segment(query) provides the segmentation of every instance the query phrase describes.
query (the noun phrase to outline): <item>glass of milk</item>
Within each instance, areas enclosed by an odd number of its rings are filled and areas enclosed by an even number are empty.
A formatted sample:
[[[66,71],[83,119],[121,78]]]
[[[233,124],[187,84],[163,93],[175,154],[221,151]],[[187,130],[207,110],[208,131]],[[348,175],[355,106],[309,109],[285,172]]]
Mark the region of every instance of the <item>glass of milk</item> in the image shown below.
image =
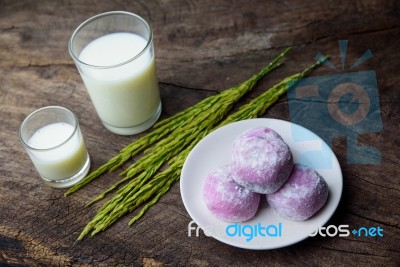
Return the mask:
[[[39,109],[28,115],[21,125],[19,133],[21,142],[31,159],[37,171],[41,177],[49,186],[57,188],[63,188],[71,186],[85,177],[89,170],[90,166],[90,160],[83,138],[76,115],[68,109],[60,106],[50,106]]]
[[[73,33],[68,44],[69,52],[77,67],[98,115],[104,126],[113,133],[124,135],[129,135],[139,133],[151,127],[159,118],[161,111],[161,103],[157,78],[153,42],[153,33],[148,23],[141,17],[132,13],[120,11],[113,11],[94,16],[81,24]]]

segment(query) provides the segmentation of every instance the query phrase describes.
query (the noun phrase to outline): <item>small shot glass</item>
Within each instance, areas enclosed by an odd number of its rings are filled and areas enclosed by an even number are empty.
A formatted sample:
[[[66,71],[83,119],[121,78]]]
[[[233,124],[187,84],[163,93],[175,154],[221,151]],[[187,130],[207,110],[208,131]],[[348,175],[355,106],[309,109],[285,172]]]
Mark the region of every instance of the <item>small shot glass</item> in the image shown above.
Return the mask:
[[[32,161],[37,171],[46,184],[55,188],[64,188],[72,186],[86,176],[90,168],[90,159],[79,125],[78,119],[74,113],[66,108],[58,106],[49,106],[37,110],[27,116],[20,126],[19,136],[21,142]]]

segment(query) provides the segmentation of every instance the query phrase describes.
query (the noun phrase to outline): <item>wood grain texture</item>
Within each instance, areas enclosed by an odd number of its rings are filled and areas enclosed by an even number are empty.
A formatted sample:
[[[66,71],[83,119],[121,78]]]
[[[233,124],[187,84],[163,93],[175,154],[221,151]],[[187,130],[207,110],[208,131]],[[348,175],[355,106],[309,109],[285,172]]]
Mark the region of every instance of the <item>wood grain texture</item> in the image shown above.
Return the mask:
[[[400,125],[400,56],[399,52],[400,32],[400,5],[398,1],[300,1],[227,1],[221,0],[209,1],[171,0],[149,1],[66,1],[0,0],[0,266],[111,266],[126,265],[141,266],[245,266],[330,265],[395,266],[400,264],[400,143],[399,139]],[[73,30],[86,19],[96,14],[113,10],[125,10],[139,14],[149,21],[154,31],[157,66],[163,105],[163,117],[167,117],[209,96],[238,83],[257,71],[282,49],[292,45],[295,49],[287,58],[285,65],[260,82],[256,89],[239,103],[244,103],[286,76],[303,68],[312,62],[317,52],[330,55],[332,64],[341,65],[337,42],[340,38],[350,40],[346,59],[352,63],[369,48],[375,56],[354,70],[375,70],[377,75],[383,131],[360,136],[359,144],[375,146],[383,154],[380,165],[347,165],[345,138],[334,140],[333,148],[340,162],[344,176],[344,191],[339,207],[328,224],[358,226],[381,226],[384,230],[384,238],[358,237],[311,238],[289,247],[270,251],[249,251],[228,246],[205,236],[187,237],[187,226],[191,219],[182,204],[178,183],[132,227],[127,226],[130,216],[125,217],[105,232],[81,242],[74,242],[78,235],[100,205],[83,209],[83,204],[118,179],[116,173],[107,174],[70,197],[63,197],[64,190],[51,189],[41,182],[33,166],[18,140],[18,126],[28,114],[38,108],[50,105],[61,105],[71,109],[78,115],[92,161],[92,168],[100,165],[137,137],[118,136],[110,133],[101,125],[77,71],[67,51],[67,42]],[[266,112],[266,117],[290,120],[287,99],[283,97]],[[332,74],[332,70],[321,66],[312,76]]]

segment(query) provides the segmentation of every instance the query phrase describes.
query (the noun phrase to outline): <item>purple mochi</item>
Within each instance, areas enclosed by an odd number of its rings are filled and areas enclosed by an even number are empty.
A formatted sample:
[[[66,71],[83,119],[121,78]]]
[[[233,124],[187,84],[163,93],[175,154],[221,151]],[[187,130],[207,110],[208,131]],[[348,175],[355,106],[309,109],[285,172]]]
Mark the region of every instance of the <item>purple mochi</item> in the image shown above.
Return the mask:
[[[222,220],[233,222],[242,222],[253,218],[257,211],[260,200],[260,195],[245,188],[236,183],[232,178],[232,170],[230,164],[219,168],[209,173],[205,179],[203,195],[204,201],[207,207],[213,215]]]
[[[247,130],[236,138],[233,144],[232,156],[233,168],[235,174],[234,178],[236,182],[254,192],[262,194],[269,194],[274,192],[280,188],[287,180],[291,172],[293,165],[293,157],[289,147],[277,132],[267,127],[258,127]]]
[[[267,199],[270,206],[276,210],[279,215],[290,220],[303,221],[309,219],[325,205],[328,197],[328,186],[324,178],[315,171],[303,165],[295,164],[289,178],[285,184],[276,192],[267,196]]]

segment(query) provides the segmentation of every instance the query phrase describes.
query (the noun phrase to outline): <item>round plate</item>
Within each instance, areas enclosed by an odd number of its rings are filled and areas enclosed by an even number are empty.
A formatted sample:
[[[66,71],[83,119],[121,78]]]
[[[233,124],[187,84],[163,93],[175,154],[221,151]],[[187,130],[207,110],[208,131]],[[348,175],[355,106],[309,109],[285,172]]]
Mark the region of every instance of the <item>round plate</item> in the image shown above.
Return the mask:
[[[230,124],[215,130],[200,141],[189,154],[184,164],[181,174],[180,189],[183,202],[188,213],[201,229],[208,235],[220,241],[230,245],[242,248],[259,250],[268,249],[274,249],[291,245],[305,239],[328,221],[335,211],[341,198],[343,184],[341,168],[335,155],[326,143],[315,134],[301,126],[285,121],[274,119],[265,119],[261,118],[241,121]],[[241,133],[251,128],[261,126],[268,127],[279,133],[291,149],[295,163],[305,164],[317,171],[323,176],[329,186],[329,196],[326,204],[317,214],[305,221],[292,221],[279,216],[274,209],[268,206],[265,195],[261,196],[261,201],[259,209],[253,219],[242,223],[232,223],[220,220],[213,216],[206,206],[203,200],[203,185],[206,177],[209,172],[221,166],[231,162],[231,153],[233,142]],[[194,225],[189,225],[188,234],[195,235]]]

